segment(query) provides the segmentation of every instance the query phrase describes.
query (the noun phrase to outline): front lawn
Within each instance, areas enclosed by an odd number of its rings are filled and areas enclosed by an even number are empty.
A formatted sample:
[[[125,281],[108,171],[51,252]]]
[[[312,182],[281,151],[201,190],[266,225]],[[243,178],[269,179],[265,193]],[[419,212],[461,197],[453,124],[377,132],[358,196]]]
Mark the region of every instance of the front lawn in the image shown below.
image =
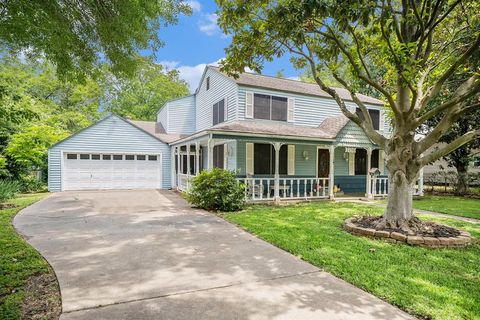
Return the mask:
[[[436,250],[389,243],[383,241],[357,237],[345,232],[341,227],[343,220],[356,214],[381,214],[384,209],[379,207],[348,203],[317,202],[309,204],[301,204],[282,207],[262,206],[252,206],[240,213],[229,213],[222,215],[228,220],[257,235],[267,241],[383,299],[417,316],[435,319],[480,319],[480,246],[478,242],[480,235],[480,226],[450,219],[429,218],[469,231],[477,239],[475,244],[467,248],[459,249],[444,249]]]
[[[419,209],[449,214],[459,216],[480,219],[480,199],[472,199],[460,197],[450,196],[431,196],[427,195],[413,201],[413,205],[415,209]]]
[[[29,245],[17,234],[12,225],[13,217],[22,209],[45,197],[47,193],[42,194],[31,194],[21,196],[8,202],[18,206],[14,208],[0,210],[0,319],[18,319],[22,318],[51,319],[58,317],[60,304],[58,289],[54,275],[48,264],[38,252]]]

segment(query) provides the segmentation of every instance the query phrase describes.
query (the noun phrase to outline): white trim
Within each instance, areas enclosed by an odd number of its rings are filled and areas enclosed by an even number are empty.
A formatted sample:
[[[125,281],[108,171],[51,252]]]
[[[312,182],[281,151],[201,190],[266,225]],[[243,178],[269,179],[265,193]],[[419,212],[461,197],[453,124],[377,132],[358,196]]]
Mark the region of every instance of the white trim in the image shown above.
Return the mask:
[[[295,168],[296,150],[295,145],[291,144],[287,145],[287,175],[295,175]]]
[[[254,93],[250,91],[246,92],[245,93],[245,118],[249,119],[253,119],[254,117]],[[248,101],[251,100],[250,102]]]
[[[287,97],[287,122],[294,122],[295,116],[295,98],[291,97]]]
[[[380,132],[384,132],[385,130],[385,112],[384,110],[380,110],[379,121],[379,130]]]
[[[385,154],[384,150],[379,150],[379,159],[378,161],[380,174],[382,174],[383,176],[385,169]]]
[[[246,163],[245,167],[246,175],[253,175],[254,173],[254,143],[245,142],[246,149],[246,153],[245,151],[246,157]]]
[[[349,176],[355,176],[355,157],[356,149],[355,152],[348,152],[348,162]]]

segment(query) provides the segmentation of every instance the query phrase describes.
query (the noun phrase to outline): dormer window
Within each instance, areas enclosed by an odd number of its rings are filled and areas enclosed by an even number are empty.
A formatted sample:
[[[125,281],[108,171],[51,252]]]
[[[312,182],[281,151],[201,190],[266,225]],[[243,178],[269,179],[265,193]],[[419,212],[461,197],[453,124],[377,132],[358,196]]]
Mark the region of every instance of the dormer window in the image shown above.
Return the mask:
[[[380,126],[380,110],[368,109],[368,111],[372,120],[374,130],[379,130]],[[356,113],[362,121],[363,120],[364,120],[363,114],[359,107],[356,109]]]
[[[206,90],[208,91],[210,88],[210,77],[209,75],[206,79]]]

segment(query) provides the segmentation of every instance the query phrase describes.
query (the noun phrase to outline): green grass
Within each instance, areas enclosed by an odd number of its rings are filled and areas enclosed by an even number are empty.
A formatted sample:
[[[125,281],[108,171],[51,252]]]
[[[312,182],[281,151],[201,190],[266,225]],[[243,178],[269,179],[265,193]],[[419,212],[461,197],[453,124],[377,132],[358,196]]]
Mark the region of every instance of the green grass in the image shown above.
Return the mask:
[[[257,235],[267,241],[387,301],[415,315],[436,319],[480,319],[480,246],[477,239],[475,244],[467,248],[455,249],[439,249],[435,250],[398,244],[390,244],[383,241],[354,236],[341,229],[343,220],[356,214],[381,214],[383,208],[358,204],[319,202],[308,204],[301,204],[282,207],[262,206],[253,206],[239,213],[229,213],[222,215],[228,220]],[[427,217],[468,231],[476,238],[480,238],[480,226],[465,222],[450,219]]]
[[[42,194],[31,194],[20,196],[8,202],[18,205],[16,208],[0,210],[0,319],[20,319],[21,315],[21,307],[24,296],[22,288],[25,282],[30,276],[50,271],[47,263],[39,253],[29,245],[17,234],[12,225],[13,218],[17,212],[48,195],[44,193]]]
[[[450,196],[431,196],[427,195],[423,197],[414,200],[413,204],[414,208],[419,209],[443,213],[459,216],[480,219],[480,199],[472,199],[460,197]]]

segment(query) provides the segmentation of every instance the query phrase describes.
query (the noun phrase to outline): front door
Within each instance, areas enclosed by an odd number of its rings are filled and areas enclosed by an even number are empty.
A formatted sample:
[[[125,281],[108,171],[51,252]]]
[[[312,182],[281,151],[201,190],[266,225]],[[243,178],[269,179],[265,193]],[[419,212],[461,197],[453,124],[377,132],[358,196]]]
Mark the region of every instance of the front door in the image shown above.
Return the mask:
[[[329,150],[325,149],[318,149],[317,162],[317,177],[322,178],[328,178],[329,174],[329,165],[330,157]]]

